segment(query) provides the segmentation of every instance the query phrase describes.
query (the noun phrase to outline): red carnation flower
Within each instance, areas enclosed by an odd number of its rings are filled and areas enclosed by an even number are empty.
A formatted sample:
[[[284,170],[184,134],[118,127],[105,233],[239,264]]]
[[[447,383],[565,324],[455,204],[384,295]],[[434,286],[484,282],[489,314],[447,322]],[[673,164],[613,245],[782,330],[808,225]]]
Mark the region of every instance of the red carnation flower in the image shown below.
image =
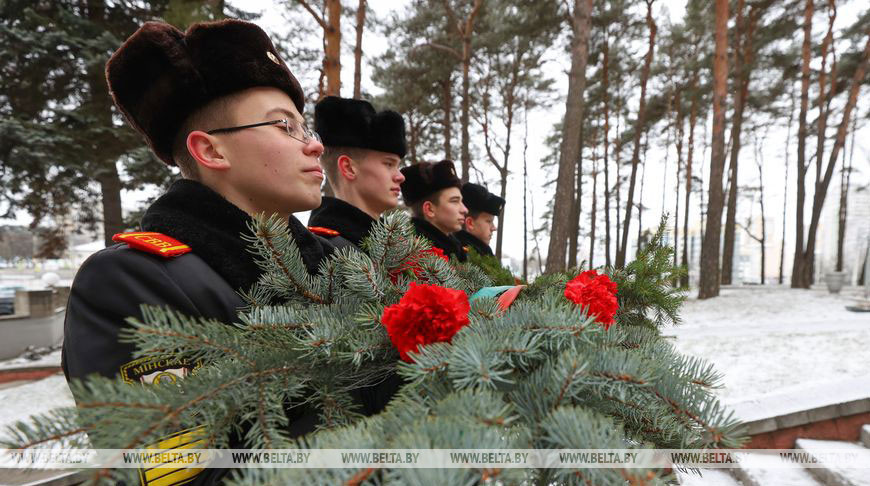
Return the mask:
[[[395,285],[399,274],[407,270],[411,270],[416,278],[421,277],[422,270],[420,267],[420,262],[426,255],[431,254],[436,256],[449,263],[449,258],[442,249],[433,246],[431,248],[423,250],[411,257],[399,267],[390,273],[390,279]]]
[[[469,323],[470,304],[464,291],[432,285],[411,282],[408,290],[398,303],[384,309],[381,320],[387,331],[402,360],[411,362],[408,352],[418,352],[419,346],[437,342],[449,342],[458,331]]]
[[[594,269],[582,273],[567,283],[564,292],[565,297],[576,304],[587,308],[588,314],[596,317],[596,321],[603,325],[606,331],[614,322],[613,318],[619,307],[616,295],[618,291],[617,286],[607,275],[599,275]]]

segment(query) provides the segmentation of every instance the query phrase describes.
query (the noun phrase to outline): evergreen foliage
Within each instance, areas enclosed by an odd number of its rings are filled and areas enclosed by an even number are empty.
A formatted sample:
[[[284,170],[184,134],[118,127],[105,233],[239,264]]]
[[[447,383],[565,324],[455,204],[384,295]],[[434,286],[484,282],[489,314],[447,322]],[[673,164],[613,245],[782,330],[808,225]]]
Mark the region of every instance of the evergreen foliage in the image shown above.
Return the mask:
[[[364,244],[365,253],[341,250],[322,263],[318,276],[307,276],[297,248],[279,218],[257,218],[250,246],[266,273],[247,295],[250,304],[233,324],[183,316],[171,310],[146,306],[142,321],[132,319],[125,340],[136,344],[138,356],[174,354],[204,363],[196,372],[177,383],[140,387],[98,377],[71,384],[80,408],[53,412],[8,429],[7,446],[40,447],[65,439],[84,446],[86,431],[92,444],[102,448],[136,448],[178,430],[205,424],[209,448],[227,447],[233,433],[252,448],[644,448],[737,447],[742,442],[736,421],[711,393],[720,377],[704,360],[680,356],[654,329],[678,320],[679,292],[669,287],[674,271],[659,232],[636,261],[611,277],[620,284],[621,312],[608,332],[563,296],[565,275],[541,278],[505,312],[499,312],[493,299],[478,299],[471,308],[470,321],[451,341],[424,346],[411,363],[401,362],[379,320],[385,306],[396,303],[415,277],[404,265],[410,258],[419,259],[419,280],[460,289],[469,294],[490,283],[483,271],[469,264],[454,267],[426,250],[426,241],[414,235],[407,215],[395,211],[384,218]],[[493,477],[504,484],[625,484],[664,484],[668,477],[660,470],[559,469],[482,471],[470,469],[398,469],[386,470],[249,469],[235,472],[234,484],[441,484],[473,484]],[[363,385],[377,383],[395,369],[406,382],[382,414],[363,418],[349,392]],[[319,431],[300,438],[290,438],[287,428],[307,407],[320,415]],[[136,472],[122,469],[109,472],[113,481]]]
[[[502,266],[495,256],[482,255],[473,248],[469,247],[467,252],[468,262],[482,270],[489,278],[494,286],[513,285],[516,283],[516,279],[508,268]]]

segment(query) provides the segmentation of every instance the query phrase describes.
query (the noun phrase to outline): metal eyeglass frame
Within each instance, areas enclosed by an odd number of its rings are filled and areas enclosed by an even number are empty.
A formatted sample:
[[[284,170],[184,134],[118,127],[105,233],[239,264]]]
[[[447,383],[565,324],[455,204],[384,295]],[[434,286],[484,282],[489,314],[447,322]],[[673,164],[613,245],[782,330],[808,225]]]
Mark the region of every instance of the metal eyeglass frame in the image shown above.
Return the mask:
[[[210,135],[222,133],[226,133],[256,127],[283,124],[288,136],[303,143],[307,143],[312,139],[322,143],[321,138],[318,133],[312,130],[305,125],[297,121],[284,118],[276,120],[269,121],[239,126],[214,129],[205,132]],[[291,133],[291,123],[302,131],[302,138],[295,136]]]

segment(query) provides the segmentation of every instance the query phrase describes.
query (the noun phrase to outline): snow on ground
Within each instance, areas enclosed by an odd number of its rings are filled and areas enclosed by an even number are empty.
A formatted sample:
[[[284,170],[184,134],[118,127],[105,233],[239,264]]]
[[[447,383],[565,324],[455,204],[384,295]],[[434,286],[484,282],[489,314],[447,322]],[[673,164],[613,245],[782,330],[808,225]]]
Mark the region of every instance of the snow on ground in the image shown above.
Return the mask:
[[[57,374],[49,377],[10,388],[0,389],[0,436],[5,436],[5,427],[19,420],[26,420],[29,416],[46,412],[55,408],[74,406],[73,397],[62,374]]]
[[[724,387],[716,392],[725,403],[734,403],[785,390],[796,390],[803,387],[867,376],[870,372],[870,313],[854,313],[844,309],[862,295],[859,289],[845,289],[841,295],[832,295],[823,289],[793,289],[778,287],[735,287],[723,289],[719,297],[700,301],[693,295],[687,302],[682,312],[683,322],[680,326],[666,329],[663,334],[674,336],[677,349],[686,354],[702,357],[714,363],[717,370],[724,374]]]
[[[57,349],[46,354],[40,356],[36,359],[30,359],[22,356],[3,361],[0,361],[0,370],[11,369],[47,367],[55,366],[60,367],[61,363],[61,350]]]

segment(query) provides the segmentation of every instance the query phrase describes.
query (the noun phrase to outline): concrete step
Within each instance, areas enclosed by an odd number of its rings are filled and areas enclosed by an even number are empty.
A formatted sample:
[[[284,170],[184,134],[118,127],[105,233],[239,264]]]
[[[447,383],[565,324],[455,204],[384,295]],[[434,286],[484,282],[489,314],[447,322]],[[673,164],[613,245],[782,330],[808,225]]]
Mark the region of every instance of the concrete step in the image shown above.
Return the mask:
[[[678,482],[681,486],[743,486],[744,484],[730,474],[728,469],[702,469],[697,473],[676,471]]]
[[[861,433],[861,441],[865,447],[870,448],[870,424],[862,426]]]
[[[778,454],[774,455],[758,453],[750,453],[741,457],[740,468],[733,470],[733,474],[742,481],[745,486],[825,486],[817,479],[806,469],[799,464],[788,464],[781,461]]]
[[[870,449],[866,448],[861,444],[856,442],[815,440],[807,439],[796,439],[796,452],[805,452],[820,460],[819,467],[810,467],[806,469],[827,486],[870,486]],[[832,453],[843,454],[848,453],[854,457],[853,466],[847,466],[839,464],[833,464],[825,460],[826,456]]]

